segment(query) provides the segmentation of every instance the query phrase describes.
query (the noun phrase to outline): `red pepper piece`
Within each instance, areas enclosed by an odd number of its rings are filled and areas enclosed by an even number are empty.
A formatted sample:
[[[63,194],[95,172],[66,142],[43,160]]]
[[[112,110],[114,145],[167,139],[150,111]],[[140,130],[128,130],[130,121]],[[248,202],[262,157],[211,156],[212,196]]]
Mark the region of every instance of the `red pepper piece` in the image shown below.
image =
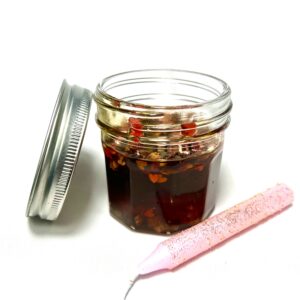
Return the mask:
[[[148,176],[150,180],[152,183],[156,183],[159,179],[159,175],[157,174],[150,173],[149,175],[148,173]]]
[[[106,156],[111,159],[112,159],[112,153],[110,149],[106,147],[105,146],[104,151],[105,156]]]
[[[144,213],[144,216],[148,218],[153,218],[155,215],[154,209],[153,208],[149,208],[151,209],[147,209]]]
[[[130,124],[140,124],[141,126],[141,120],[137,118],[131,117],[129,119]]]
[[[162,176],[163,175],[160,175],[157,181],[159,183],[163,183],[167,181],[168,179],[167,178]]]
[[[140,120],[136,118],[129,118],[130,128],[130,135],[137,137],[141,137],[143,134],[142,130],[143,126]]]
[[[182,131],[182,135],[189,136],[193,136],[196,132],[196,126],[195,122],[190,122],[192,123],[186,123],[181,125]]]
[[[152,183],[163,183],[167,181],[168,179],[160,174],[149,173],[148,176],[148,177]]]
[[[201,165],[198,165],[194,168],[198,171],[203,171],[204,167],[204,165],[200,164]]]
[[[141,137],[143,135],[142,131],[133,129],[130,130],[130,135],[137,137]]]

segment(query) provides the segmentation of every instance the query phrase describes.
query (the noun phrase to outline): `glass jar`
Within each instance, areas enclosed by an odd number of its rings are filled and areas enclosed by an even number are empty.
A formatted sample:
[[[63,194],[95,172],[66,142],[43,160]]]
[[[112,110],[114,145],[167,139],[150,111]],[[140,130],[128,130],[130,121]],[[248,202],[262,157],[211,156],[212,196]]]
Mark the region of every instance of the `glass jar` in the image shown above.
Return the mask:
[[[224,137],[224,132],[230,121],[229,115],[232,105],[229,86],[223,81],[210,75],[188,71],[161,69],[157,70],[141,70],[122,73],[105,78],[97,87],[94,96],[97,106],[96,120],[101,129],[103,147],[105,156],[108,191],[111,215],[128,227],[138,231],[163,234],[169,234],[190,227],[208,217],[215,207],[216,197],[216,185],[220,167]]]

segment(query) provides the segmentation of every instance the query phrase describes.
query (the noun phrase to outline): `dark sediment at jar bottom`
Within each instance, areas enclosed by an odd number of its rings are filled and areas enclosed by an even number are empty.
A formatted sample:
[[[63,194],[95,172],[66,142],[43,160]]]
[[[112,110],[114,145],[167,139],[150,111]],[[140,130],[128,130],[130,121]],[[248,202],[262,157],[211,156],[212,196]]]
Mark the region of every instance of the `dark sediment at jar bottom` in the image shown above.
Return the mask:
[[[139,160],[126,157],[105,146],[106,169],[110,208],[110,213],[122,223],[131,228],[138,231],[151,233],[168,234],[185,229],[198,223],[209,215],[212,211],[215,205],[215,201],[216,181],[218,176],[221,159],[221,152],[216,153],[204,156],[199,156],[182,160],[163,162],[155,162],[143,160]]]

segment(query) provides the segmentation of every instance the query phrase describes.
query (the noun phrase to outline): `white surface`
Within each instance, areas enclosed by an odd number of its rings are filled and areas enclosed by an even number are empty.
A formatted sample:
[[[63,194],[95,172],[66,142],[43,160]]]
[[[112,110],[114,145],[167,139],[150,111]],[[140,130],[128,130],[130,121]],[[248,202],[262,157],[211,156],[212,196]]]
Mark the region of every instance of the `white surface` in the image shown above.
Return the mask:
[[[95,104],[91,114],[82,153],[68,199],[59,220],[53,224],[25,219],[25,208],[42,145],[59,87],[63,78],[93,90],[100,79],[116,72],[139,68],[169,67],[196,70],[219,76],[231,85],[234,104],[231,125],[227,132],[221,177],[221,189],[216,213],[278,182],[288,183],[296,192],[295,206],[275,218],[206,255],[193,261],[176,271],[162,274],[138,282],[127,299],[229,299],[300,299],[299,281],[300,271],[299,163],[299,81],[300,57],[299,37],[300,19],[296,1],[97,1],[1,1],[0,6],[0,24],[1,140],[0,157],[1,175],[0,272],[0,299],[77,299],[122,299],[129,271],[165,237],[133,233],[109,217],[103,163],[98,129],[94,121]]]

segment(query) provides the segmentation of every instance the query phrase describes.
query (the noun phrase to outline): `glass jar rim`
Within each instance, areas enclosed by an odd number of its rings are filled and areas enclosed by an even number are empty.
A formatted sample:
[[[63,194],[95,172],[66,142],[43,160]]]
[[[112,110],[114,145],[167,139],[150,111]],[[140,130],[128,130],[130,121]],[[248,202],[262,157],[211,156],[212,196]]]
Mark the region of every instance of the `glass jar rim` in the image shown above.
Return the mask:
[[[219,78],[215,76],[204,73],[193,71],[178,69],[136,69],[138,70],[133,70],[119,73],[106,77],[97,85],[96,91],[94,97],[97,102],[99,96],[103,96],[107,99],[113,101],[118,101],[119,104],[128,105],[133,108],[158,109],[191,109],[208,105],[213,105],[217,103],[225,100],[229,98],[231,94],[231,90],[229,86],[226,82]],[[123,99],[116,97],[111,93],[107,92],[107,87],[110,87],[110,83],[119,78],[123,76],[146,73],[155,73],[153,72],[162,73],[175,74],[179,74],[202,77],[213,81],[218,84],[223,88],[219,91],[202,83],[200,81],[189,81],[185,80],[186,83],[191,84],[199,84],[204,85],[212,89],[218,93],[213,99],[208,100],[204,102],[199,102],[191,104],[175,105],[152,105],[137,103],[129,102]],[[161,79],[170,79],[181,80],[181,78],[172,77],[171,75],[163,77],[156,77],[157,80]],[[120,80],[120,84],[126,84],[121,81]],[[134,79],[143,79],[138,77]]]

